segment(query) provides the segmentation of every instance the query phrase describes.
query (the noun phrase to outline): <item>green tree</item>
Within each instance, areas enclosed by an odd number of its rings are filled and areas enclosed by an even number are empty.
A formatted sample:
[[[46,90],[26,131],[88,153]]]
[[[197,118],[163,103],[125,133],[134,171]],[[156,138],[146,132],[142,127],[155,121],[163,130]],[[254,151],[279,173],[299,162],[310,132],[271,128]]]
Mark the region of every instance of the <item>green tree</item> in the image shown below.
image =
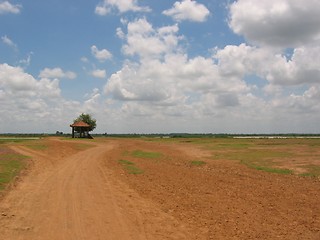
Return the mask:
[[[82,121],[86,123],[90,126],[89,131],[91,131],[95,129],[96,127],[96,119],[95,119],[89,114],[82,113],[82,114],[78,116],[79,117],[74,120],[74,124],[76,122]]]

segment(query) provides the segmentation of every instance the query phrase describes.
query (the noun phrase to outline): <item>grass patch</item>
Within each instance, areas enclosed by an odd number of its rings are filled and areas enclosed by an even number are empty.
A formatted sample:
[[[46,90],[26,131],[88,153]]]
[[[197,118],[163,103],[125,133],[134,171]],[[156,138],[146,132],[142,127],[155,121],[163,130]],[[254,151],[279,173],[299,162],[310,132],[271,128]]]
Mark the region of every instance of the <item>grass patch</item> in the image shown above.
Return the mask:
[[[0,191],[5,189],[6,185],[10,183],[19,172],[24,168],[25,164],[22,160],[29,158],[27,157],[19,154],[15,154],[9,153],[11,154],[1,154],[0,157]]]
[[[132,162],[127,160],[119,160],[118,162],[120,163],[129,174],[133,174],[135,175],[144,173],[144,171],[136,166],[135,167],[135,163]]]
[[[191,161],[190,164],[194,166],[201,166],[206,164],[207,163],[203,161],[199,161],[197,160],[195,161]]]
[[[159,158],[163,156],[162,153],[156,152],[149,152],[138,150],[134,150],[136,151],[133,151],[131,155],[134,157],[141,158],[147,158],[154,159]]]
[[[134,165],[134,163],[130,161],[126,160],[119,160],[118,162],[123,165]]]
[[[320,166],[314,165],[307,165],[302,167],[304,168],[308,171],[306,173],[300,174],[300,176],[311,177],[319,177],[320,175]]]
[[[266,166],[258,165],[255,163],[254,163],[247,161],[242,161],[240,162],[250,168],[255,169],[259,171],[270,172],[268,173],[285,174],[293,174],[293,171],[289,169],[279,168],[275,168]]]
[[[41,144],[28,144],[24,145],[31,149],[36,150],[45,150],[49,147],[47,145]]]
[[[276,162],[280,159],[288,159],[294,155],[289,150],[284,148],[278,149],[274,149],[273,145],[284,145],[283,141],[277,141],[273,140],[271,141],[256,139],[258,140],[244,139],[246,140],[238,139],[227,139],[220,141],[215,141],[208,145],[207,144],[207,149],[211,149],[214,150],[212,157],[218,160],[234,160],[250,168],[258,170],[272,173],[285,174],[291,174],[294,172],[291,170],[278,167]]]
[[[13,143],[19,143],[23,142],[30,141],[38,140],[40,138],[0,138],[0,144]]]

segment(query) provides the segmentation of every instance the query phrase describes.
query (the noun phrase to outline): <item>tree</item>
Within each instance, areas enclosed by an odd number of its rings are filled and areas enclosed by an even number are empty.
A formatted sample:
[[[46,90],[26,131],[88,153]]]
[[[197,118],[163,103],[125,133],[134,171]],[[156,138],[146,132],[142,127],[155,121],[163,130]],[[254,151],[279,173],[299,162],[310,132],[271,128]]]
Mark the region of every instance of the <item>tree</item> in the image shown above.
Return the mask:
[[[90,131],[91,131],[95,129],[96,127],[96,119],[92,118],[93,117],[89,114],[82,113],[82,114],[78,116],[79,117],[74,120],[74,123],[81,121],[82,121],[88,124],[91,127],[87,130]]]

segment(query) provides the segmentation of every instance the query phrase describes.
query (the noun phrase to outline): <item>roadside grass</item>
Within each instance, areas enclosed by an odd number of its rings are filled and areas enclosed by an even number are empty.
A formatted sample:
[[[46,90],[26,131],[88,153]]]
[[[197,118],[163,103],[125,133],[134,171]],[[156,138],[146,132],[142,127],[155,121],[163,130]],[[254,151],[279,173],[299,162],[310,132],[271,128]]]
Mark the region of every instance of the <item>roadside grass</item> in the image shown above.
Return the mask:
[[[131,174],[135,175],[144,173],[144,171],[136,166],[135,163],[134,163],[130,161],[121,159],[122,160],[118,160],[118,163],[121,164],[128,173]]]
[[[25,166],[25,162],[23,160],[27,159],[29,157],[18,154],[13,153],[10,153],[6,154],[0,154],[0,191],[4,190],[8,184],[14,180],[14,179]]]
[[[17,153],[12,150],[7,146],[9,145],[18,143],[22,143],[27,145],[31,143],[34,143],[35,140],[39,140],[39,138],[34,137],[36,138],[29,137],[31,138],[15,137],[2,137],[4,138],[0,138],[0,193],[4,190],[5,190],[8,185],[14,181],[15,177],[19,174],[22,169],[26,167],[26,161],[24,161],[30,157],[26,156]]]
[[[206,162],[199,160],[195,160],[193,161],[192,161],[189,163],[193,166],[201,166],[206,164]]]

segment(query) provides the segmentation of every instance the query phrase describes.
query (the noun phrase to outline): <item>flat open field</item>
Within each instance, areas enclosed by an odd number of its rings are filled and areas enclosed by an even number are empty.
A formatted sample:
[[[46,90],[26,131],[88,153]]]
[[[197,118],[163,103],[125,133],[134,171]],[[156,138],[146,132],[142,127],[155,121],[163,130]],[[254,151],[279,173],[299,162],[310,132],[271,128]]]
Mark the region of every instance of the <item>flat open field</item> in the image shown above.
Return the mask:
[[[22,158],[27,168],[14,186],[8,188],[0,201],[0,227],[1,239],[37,239],[41,240],[58,239],[91,239],[236,239],[320,239],[320,139],[119,139],[71,140],[55,138],[48,138],[40,140],[2,144],[3,154],[19,154],[30,158]]]

